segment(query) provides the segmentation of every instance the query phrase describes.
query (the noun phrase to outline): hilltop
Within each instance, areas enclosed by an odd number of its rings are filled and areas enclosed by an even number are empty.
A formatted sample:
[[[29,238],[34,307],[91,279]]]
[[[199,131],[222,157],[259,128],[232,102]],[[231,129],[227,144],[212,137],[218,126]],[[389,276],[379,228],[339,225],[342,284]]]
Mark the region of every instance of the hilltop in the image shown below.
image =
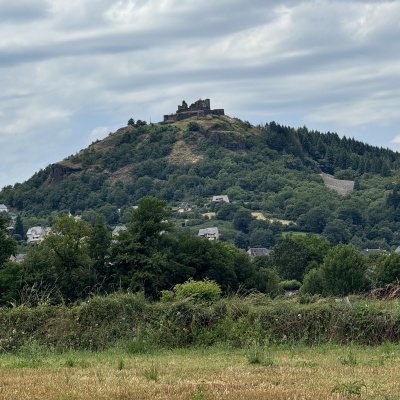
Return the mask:
[[[271,122],[259,127],[224,114],[223,110],[195,111],[183,103],[185,118],[167,116],[161,124],[147,124],[143,121],[130,119],[128,125],[72,155],[36,173],[26,182],[4,188],[0,193],[0,201],[25,217],[46,218],[53,213],[65,213],[80,214],[89,221],[93,221],[93,213],[103,215],[110,225],[129,221],[132,206],[143,196],[150,195],[167,201],[173,210],[183,202],[189,202],[194,206],[190,215],[186,213],[176,217],[183,219],[178,225],[202,227],[207,221],[203,215],[212,211],[222,228],[224,240],[240,242],[240,234],[247,244],[274,244],[274,239],[266,240],[266,232],[274,234],[267,221],[280,219],[292,221],[284,230],[322,233],[333,243],[352,241],[357,246],[392,248],[400,242],[397,212],[397,183],[399,175],[400,155],[390,150],[376,147],[329,132],[310,131],[305,127],[295,129]],[[265,220],[242,227],[234,218],[239,219],[238,212],[264,216]],[[230,204],[209,204],[213,195],[229,195]],[[339,182],[339,192],[332,184],[334,178]],[[340,191],[346,185],[350,190]]]

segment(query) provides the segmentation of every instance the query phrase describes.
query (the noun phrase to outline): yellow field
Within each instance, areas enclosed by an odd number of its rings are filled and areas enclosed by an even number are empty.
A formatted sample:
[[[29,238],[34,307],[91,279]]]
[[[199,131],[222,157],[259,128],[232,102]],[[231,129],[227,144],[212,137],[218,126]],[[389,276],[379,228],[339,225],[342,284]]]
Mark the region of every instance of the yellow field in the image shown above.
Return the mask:
[[[148,355],[130,356],[120,350],[97,353],[73,352],[61,355],[0,355],[0,399],[8,400],[39,399],[77,400],[98,399],[118,400],[149,399],[299,399],[335,399],[348,398],[371,399],[400,399],[400,347],[389,344],[377,347],[320,346],[313,348],[301,346],[269,349],[256,347],[246,351],[233,351],[218,349],[164,351]]]

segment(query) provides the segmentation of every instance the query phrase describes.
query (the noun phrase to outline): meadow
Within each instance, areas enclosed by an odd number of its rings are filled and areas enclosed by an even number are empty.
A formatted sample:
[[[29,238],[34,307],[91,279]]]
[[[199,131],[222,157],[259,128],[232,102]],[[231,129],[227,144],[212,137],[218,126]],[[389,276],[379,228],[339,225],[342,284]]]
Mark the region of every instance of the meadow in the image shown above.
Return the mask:
[[[0,309],[0,400],[39,399],[43,400],[134,399],[334,399],[350,398],[400,400],[400,306],[398,300],[378,301],[355,296],[350,298],[352,307],[348,307],[341,299],[303,298],[283,298],[271,299],[264,295],[234,296],[204,303],[195,298],[162,302],[151,302],[139,294],[124,293],[102,297],[96,296],[71,306],[42,304],[32,307],[24,305]]]
[[[208,399],[333,399],[349,398],[394,400],[400,398],[400,347],[396,344],[385,343],[378,346],[336,345],[328,344],[315,346],[297,345],[262,346],[254,345],[244,349],[229,349],[225,347],[215,347],[191,349],[157,350],[138,354],[126,343],[102,352],[71,351],[60,354],[54,354],[32,342],[14,354],[3,354],[0,358],[0,399],[9,400],[39,399],[44,400],[75,400],[106,399],[110,400],[183,399],[195,400]]]

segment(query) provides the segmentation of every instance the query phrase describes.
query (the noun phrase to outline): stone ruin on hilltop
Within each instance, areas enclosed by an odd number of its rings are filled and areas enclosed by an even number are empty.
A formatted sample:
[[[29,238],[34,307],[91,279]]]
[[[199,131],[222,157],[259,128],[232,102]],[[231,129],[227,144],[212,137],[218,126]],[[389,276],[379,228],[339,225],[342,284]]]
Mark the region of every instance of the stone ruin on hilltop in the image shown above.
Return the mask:
[[[199,100],[189,106],[186,101],[182,101],[182,105],[178,105],[178,108],[175,114],[164,115],[164,123],[169,122],[174,122],[189,118],[194,116],[217,115],[224,115],[224,109],[217,109],[211,110],[210,105],[210,99],[203,100],[199,99]]]

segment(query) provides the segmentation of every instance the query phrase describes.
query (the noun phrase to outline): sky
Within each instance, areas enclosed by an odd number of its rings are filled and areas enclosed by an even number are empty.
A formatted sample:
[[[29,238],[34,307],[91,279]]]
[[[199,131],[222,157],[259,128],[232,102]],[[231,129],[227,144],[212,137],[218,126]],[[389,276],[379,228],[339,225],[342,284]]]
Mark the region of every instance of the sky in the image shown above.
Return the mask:
[[[224,108],[227,115],[258,124],[273,122],[296,128],[304,126],[323,132],[336,132],[341,136],[351,137],[369,144],[400,151],[400,1],[348,0],[283,1],[259,0],[23,0],[0,0],[0,188],[26,180],[39,170],[72,154],[125,125],[130,118],[156,122],[162,121],[163,115],[173,113],[184,99],[190,104],[201,98],[211,99],[211,108]]]

